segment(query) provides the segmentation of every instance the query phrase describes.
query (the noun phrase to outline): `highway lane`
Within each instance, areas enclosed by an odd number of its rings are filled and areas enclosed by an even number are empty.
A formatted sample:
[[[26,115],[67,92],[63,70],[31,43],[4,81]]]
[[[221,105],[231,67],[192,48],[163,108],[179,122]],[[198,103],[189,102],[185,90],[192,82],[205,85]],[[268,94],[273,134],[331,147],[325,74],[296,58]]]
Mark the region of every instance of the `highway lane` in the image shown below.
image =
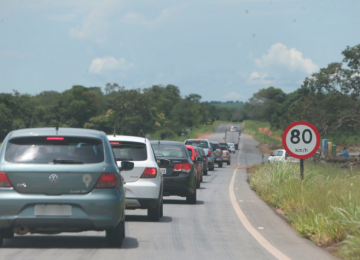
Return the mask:
[[[232,154],[232,165],[221,168],[216,167],[214,171],[209,171],[209,175],[204,177],[204,182],[198,192],[198,202],[195,206],[186,204],[184,198],[176,197],[164,197],[164,216],[160,222],[147,222],[146,210],[127,211],[126,221],[126,238],[121,249],[107,249],[105,241],[105,232],[86,232],[73,234],[69,233],[49,236],[35,235],[16,236],[12,239],[4,240],[3,246],[0,250],[0,259],[68,259],[161,259],[277,259],[259,243],[240,221],[229,196],[229,183],[235,173],[234,192],[238,204],[252,226],[256,228],[263,227],[259,232],[267,241],[291,259],[332,259],[333,257],[307,240],[298,237],[293,230],[250,190],[247,181],[247,175],[244,169],[236,170],[239,161],[240,166],[261,162],[261,155],[255,147],[256,143],[252,138],[242,135],[240,149],[241,153]],[[210,139],[216,141],[222,141],[225,131],[229,125],[223,124],[216,128]]]

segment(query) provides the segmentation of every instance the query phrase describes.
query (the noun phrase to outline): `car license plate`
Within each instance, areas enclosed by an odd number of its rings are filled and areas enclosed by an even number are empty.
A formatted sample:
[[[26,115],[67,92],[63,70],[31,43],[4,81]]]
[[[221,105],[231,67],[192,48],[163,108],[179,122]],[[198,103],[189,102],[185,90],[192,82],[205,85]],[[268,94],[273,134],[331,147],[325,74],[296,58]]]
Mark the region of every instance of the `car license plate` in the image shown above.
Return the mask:
[[[166,168],[160,168],[160,173],[162,174],[166,174]]]
[[[71,216],[72,214],[72,206],[68,205],[35,205],[34,211],[34,215],[37,216]]]

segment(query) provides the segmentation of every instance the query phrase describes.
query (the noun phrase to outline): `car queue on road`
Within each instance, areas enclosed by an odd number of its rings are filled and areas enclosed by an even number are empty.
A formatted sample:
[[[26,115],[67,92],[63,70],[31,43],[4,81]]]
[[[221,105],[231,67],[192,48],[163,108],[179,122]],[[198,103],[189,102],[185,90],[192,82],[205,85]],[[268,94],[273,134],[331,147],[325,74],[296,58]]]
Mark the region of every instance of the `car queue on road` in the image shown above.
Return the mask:
[[[184,142],[157,140],[150,141],[142,137],[111,135],[96,130],[54,127],[50,128],[23,129],[10,132],[4,140],[0,150],[0,247],[5,239],[11,239],[15,234],[22,235],[29,233],[54,234],[65,232],[79,232],[91,230],[100,231],[105,230],[108,247],[121,247],[125,234],[125,210],[147,209],[148,221],[159,221],[163,215],[163,196],[176,196],[185,197],[188,204],[197,204],[197,190],[200,186],[204,175],[208,175],[208,171],[213,171],[215,162],[222,168],[223,159],[229,158],[228,148],[206,139],[189,139]]]

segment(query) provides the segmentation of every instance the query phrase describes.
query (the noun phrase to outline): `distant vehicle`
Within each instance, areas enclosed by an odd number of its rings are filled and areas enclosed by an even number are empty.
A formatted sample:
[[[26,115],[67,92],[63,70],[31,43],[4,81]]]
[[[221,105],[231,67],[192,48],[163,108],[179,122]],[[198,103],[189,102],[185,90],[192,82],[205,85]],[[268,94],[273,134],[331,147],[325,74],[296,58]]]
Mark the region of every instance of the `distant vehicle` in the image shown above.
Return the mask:
[[[226,131],[225,134],[225,142],[228,143],[233,143],[235,145],[235,149],[238,150],[238,146],[240,141],[240,136],[241,132],[239,131]]]
[[[229,147],[229,151],[233,153],[235,153],[235,145],[232,143],[227,143]]]
[[[237,131],[238,130],[236,126],[231,126],[230,129],[230,131]]]
[[[270,155],[268,159],[268,162],[300,162],[300,160],[296,158],[292,157],[283,149],[278,149],[280,150],[277,150],[271,154]]]
[[[222,145],[227,147],[228,148],[229,148],[228,143],[222,142],[220,142],[219,145]]]
[[[200,188],[200,183],[201,183],[203,178],[202,165],[202,160],[201,158],[197,147],[194,147],[190,145],[186,145],[187,150],[191,159],[195,165],[196,166],[197,176],[197,183],[196,188]]]
[[[215,155],[215,163],[217,163],[220,168],[223,166],[222,153],[221,148],[220,150],[220,146],[218,142],[210,142],[211,146],[213,149],[213,151]]]
[[[117,162],[120,166],[122,161],[130,161],[134,163],[134,168],[130,171],[122,173],[125,183],[126,197],[126,201],[125,203],[126,209],[147,209],[147,215],[150,221],[159,221],[163,214],[163,177],[161,173],[155,157],[149,140],[145,138],[139,137],[116,135],[107,135],[109,140]]]
[[[0,150],[0,217],[1,221],[0,238],[0,246],[4,238],[12,238],[14,233],[22,235],[29,233],[54,234],[62,232],[78,232],[90,230],[102,231],[106,230],[107,243],[111,247],[120,247],[125,236],[125,192],[121,176],[110,145],[105,133],[96,130],[69,128],[57,128],[38,128],[17,130],[10,132],[4,140]],[[133,169],[134,163],[124,160],[121,165],[121,172]]]
[[[198,148],[198,149],[200,153],[201,159],[202,157],[203,169],[203,175],[207,175],[208,167],[208,158],[206,154],[205,153],[204,149],[203,149],[199,147]]]
[[[160,171],[163,175],[163,181],[164,185],[163,190],[163,196],[169,196],[173,195],[185,197],[188,204],[196,204],[197,198],[196,190],[197,180],[197,174],[196,167],[189,155],[186,148],[184,143],[171,141],[163,141],[157,140],[150,142],[151,144],[157,160],[163,159],[164,160],[168,160],[169,164],[167,165],[160,165]]]
[[[207,156],[208,162],[208,170],[212,171],[214,170],[215,160],[215,155],[211,146],[210,142],[206,139],[188,139],[184,141],[185,145],[190,145],[202,148]]]
[[[227,146],[221,145],[220,144],[220,148],[222,151],[222,158],[223,162],[226,162],[228,166],[229,165],[231,164],[231,156]]]

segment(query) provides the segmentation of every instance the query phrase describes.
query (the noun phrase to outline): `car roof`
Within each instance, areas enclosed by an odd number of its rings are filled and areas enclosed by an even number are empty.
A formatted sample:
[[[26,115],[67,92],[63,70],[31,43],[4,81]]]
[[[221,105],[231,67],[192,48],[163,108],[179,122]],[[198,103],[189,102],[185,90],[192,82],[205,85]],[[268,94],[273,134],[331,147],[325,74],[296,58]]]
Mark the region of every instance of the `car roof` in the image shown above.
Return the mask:
[[[157,143],[164,144],[179,145],[184,145],[184,143],[182,142],[172,141],[156,140],[151,140],[150,143],[153,144],[159,144]]]
[[[101,138],[105,133],[101,131],[91,129],[75,128],[67,128],[59,127],[57,131],[55,127],[49,127],[45,128],[31,128],[15,130],[10,133],[10,138],[25,137],[47,136],[63,136],[61,135],[67,136],[95,138]]]
[[[208,141],[208,139],[187,139],[184,141],[197,141],[195,140],[202,141]]]
[[[146,138],[142,137],[131,136],[119,135],[113,136],[115,135],[107,135],[108,139],[111,141],[124,141],[137,142],[146,143]]]

